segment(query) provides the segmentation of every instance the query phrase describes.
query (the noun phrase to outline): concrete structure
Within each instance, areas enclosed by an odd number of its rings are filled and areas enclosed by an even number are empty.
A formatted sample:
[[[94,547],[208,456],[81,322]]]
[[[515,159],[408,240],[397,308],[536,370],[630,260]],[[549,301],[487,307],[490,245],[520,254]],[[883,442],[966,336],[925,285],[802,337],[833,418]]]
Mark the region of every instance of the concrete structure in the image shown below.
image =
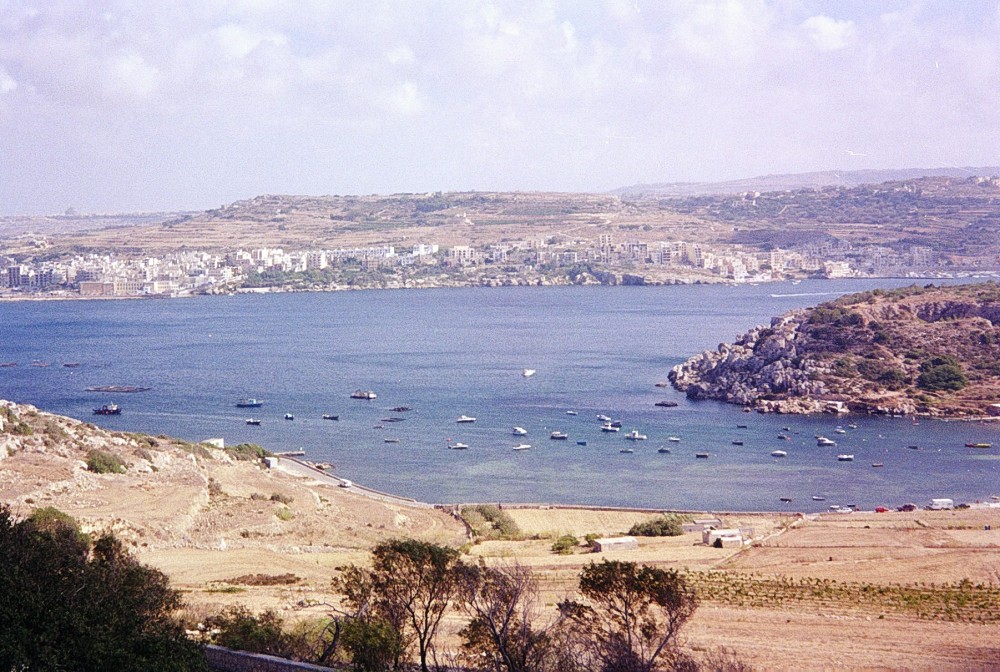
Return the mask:
[[[711,528],[703,531],[702,536],[702,542],[707,545],[714,545],[718,542],[720,546],[725,547],[743,544],[743,535],[740,529],[732,528],[719,529]]]
[[[638,542],[636,538],[631,536],[626,537],[604,538],[594,540],[593,544],[594,552],[601,552],[621,550],[633,550],[638,548]]]

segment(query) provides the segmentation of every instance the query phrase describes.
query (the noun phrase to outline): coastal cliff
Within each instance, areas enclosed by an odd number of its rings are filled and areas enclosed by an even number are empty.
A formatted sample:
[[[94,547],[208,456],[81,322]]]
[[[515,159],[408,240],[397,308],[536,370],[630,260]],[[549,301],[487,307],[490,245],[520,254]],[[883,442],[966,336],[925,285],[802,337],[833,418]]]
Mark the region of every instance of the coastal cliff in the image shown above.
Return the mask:
[[[753,408],[764,412],[803,413],[844,410],[868,413],[971,417],[1000,413],[993,405],[1000,404],[1000,285],[989,283],[942,287],[928,286],[863,292],[773,318],[769,326],[756,326],[731,344],[720,344],[715,351],[706,351],[673,368],[669,376],[673,386],[693,399],[714,399]]]

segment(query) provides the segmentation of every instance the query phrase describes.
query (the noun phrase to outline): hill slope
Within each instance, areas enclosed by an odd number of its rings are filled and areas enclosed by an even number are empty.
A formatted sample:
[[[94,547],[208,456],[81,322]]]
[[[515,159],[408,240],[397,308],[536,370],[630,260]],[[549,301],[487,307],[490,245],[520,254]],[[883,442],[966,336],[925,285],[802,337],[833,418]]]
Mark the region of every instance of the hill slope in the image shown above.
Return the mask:
[[[840,401],[858,412],[955,416],[978,416],[988,414],[990,405],[1000,403],[1000,286],[992,283],[864,292],[774,318],[769,326],[752,329],[731,345],[722,343],[715,352],[707,351],[674,368],[669,375],[675,387],[693,398],[716,399],[769,411],[806,413],[825,410],[830,401]]]

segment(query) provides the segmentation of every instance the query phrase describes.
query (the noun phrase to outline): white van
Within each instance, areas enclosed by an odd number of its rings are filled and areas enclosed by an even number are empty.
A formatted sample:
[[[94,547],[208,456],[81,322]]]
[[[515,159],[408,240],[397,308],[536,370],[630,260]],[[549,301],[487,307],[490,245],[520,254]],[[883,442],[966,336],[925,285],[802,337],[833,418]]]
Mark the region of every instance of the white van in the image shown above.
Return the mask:
[[[953,499],[947,498],[936,498],[931,500],[928,506],[928,510],[950,510],[954,508],[954,503]]]
[[[351,488],[353,484],[351,480],[345,479],[341,479],[339,485],[339,487],[346,488]]]

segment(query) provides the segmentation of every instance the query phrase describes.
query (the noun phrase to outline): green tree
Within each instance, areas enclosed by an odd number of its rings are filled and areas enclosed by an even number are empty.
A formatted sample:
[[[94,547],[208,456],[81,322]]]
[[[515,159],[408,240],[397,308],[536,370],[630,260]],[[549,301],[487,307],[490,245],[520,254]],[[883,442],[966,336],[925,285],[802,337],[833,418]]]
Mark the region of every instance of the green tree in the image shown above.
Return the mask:
[[[403,539],[383,543],[373,548],[371,569],[363,569],[352,566],[345,568],[333,584],[344,594],[346,603],[370,622],[380,621],[394,628],[405,646],[415,641],[422,672],[429,672],[428,660],[438,628],[456,588],[456,576],[455,569],[459,555],[457,550],[422,541]]]
[[[565,600],[558,605],[563,632],[564,656],[573,660],[575,669],[596,669],[605,672],[653,672],[678,666],[689,661],[678,649],[677,638],[681,629],[697,608],[697,599],[693,591],[676,571],[637,565],[631,562],[605,561],[599,564],[590,564],[581,572],[579,588],[586,602]]]
[[[0,670],[74,670],[84,672],[104,670],[138,671],[207,670],[207,664],[199,646],[186,638],[183,628],[173,614],[180,606],[179,594],[170,588],[165,574],[137,562],[112,535],[104,535],[91,544],[73,520],[52,509],[41,510],[37,516],[16,522],[7,507],[0,508]]]

